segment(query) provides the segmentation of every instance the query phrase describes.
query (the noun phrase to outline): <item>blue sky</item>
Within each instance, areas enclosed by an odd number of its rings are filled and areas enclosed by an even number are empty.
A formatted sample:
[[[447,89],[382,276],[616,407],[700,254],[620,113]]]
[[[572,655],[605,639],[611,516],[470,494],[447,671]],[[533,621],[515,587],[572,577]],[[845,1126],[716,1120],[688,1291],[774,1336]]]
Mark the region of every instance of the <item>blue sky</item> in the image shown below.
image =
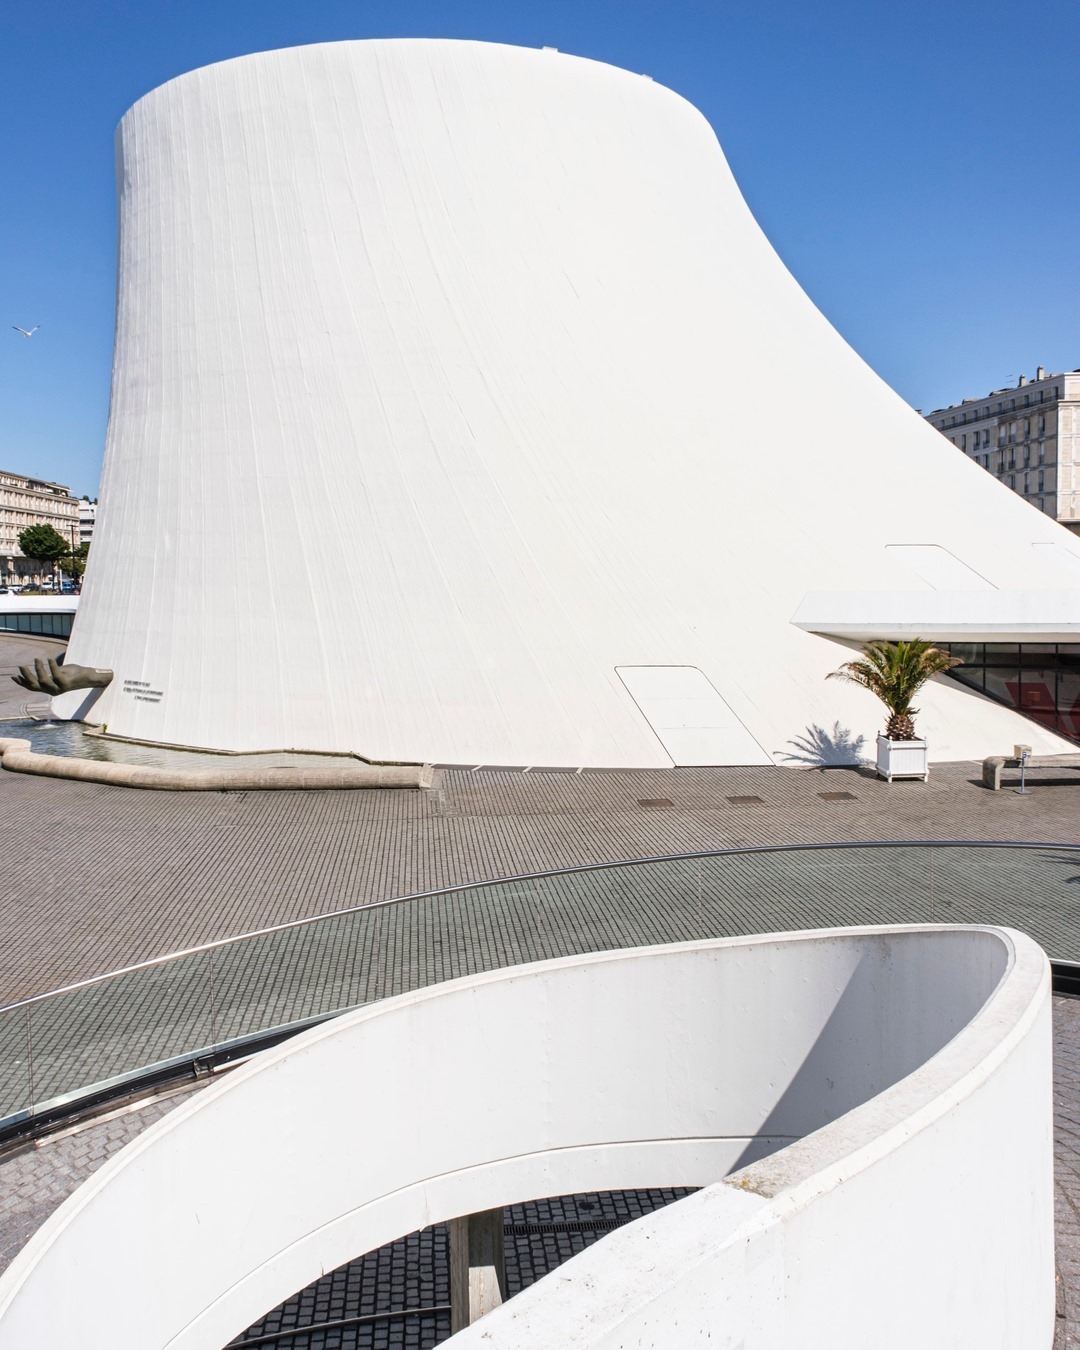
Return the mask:
[[[191,68],[247,52],[325,40],[419,35],[475,38],[560,49],[650,74],[694,102],[710,119],[755,215],[790,268],[829,319],[903,397],[926,410],[1004,385],[1041,364],[1054,371],[1080,366],[1080,175],[1073,162],[1080,98],[1075,66],[1080,37],[1078,0],[1047,0],[1027,6],[988,0],[894,0],[888,7],[861,0],[668,0],[499,0],[362,2],[343,0],[64,0],[0,0],[0,78],[6,96],[0,162],[6,202],[0,221],[0,467],[46,476],[93,496],[97,490],[107,413],[114,298],[113,130],[126,108],[149,89]],[[10,324],[42,329],[28,342]]]

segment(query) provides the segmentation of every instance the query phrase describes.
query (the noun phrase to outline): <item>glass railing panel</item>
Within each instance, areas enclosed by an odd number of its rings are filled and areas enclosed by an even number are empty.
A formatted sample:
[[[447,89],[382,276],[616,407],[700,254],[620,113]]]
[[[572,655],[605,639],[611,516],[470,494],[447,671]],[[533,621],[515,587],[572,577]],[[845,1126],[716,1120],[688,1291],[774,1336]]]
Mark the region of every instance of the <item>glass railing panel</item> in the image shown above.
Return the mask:
[[[0,1120],[14,1115],[28,1108],[32,1097],[30,1068],[28,1014],[27,1007],[14,1007],[0,1014]]]
[[[1007,847],[940,846],[932,848],[934,907],[937,922],[991,924],[1014,927],[1030,935],[1055,960],[1080,961],[1080,851],[1049,847],[1032,849]]]
[[[492,965],[593,951],[766,932],[873,923],[934,922],[930,850],[912,847],[880,850],[785,851],[666,860],[552,876],[513,884],[534,901],[535,936],[525,943],[508,923],[499,930],[497,943],[482,931],[477,940],[489,943]],[[483,925],[488,919],[489,897],[479,890],[468,902]]]
[[[134,971],[29,1004],[34,1101],[36,1105],[205,1049],[214,1043],[209,952],[200,953]]]
[[[661,861],[592,870],[544,878],[533,883],[538,903],[539,959],[650,945],[660,941],[690,940],[701,935],[700,900],[700,867],[697,859]],[[674,935],[668,940],[658,935],[670,931]]]
[[[537,960],[536,909],[532,882],[513,882],[415,898],[403,904],[381,908],[381,960],[378,975],[377,997],[389,997],[451,979]]]
[[[643,866],[605,868],[505,882],[440,896],[425,897],[386,910],[386,919],[395,936],[387,947],[388,993],[499,968],[590,952],[652,943],[663,930],[664,899],[692,885],[693,865],[650,863]]]
[[[735,935],[875,924],[917,923],[934,922],[928,850],[915,847],[747,853],[703,860],[703,901],[714,936]]]
[[[216,1040],[219,1044],[356,1006],[377,998],[385,962],[382,933],[383,909],[374,907],[231,943],[212,951]]]
[[[728,936],[849,925],[941,922],[1006,924],[1030,933],[1055,959],[1080,960],[1080,850],[978,846],[900,845],[781,850],[649,861],[467,888],[341,914],[139,970],[0,1014],[0,1116],[93,1086],[182,1056],[447,980],[513,965],[596,951]]]

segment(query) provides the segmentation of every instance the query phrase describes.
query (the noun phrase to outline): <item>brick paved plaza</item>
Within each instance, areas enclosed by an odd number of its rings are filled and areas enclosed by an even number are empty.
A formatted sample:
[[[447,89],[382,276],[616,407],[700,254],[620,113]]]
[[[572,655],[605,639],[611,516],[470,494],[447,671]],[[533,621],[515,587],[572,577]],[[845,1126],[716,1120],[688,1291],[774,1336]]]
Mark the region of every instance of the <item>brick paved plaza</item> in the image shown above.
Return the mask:
[[[746,845],[893,839],[1079,841],[1080,772],[1064,767],[1035,770],[1030,797],[983,789],[977,763],[934,766],[930,782],[883,783],[868,769],[769,768],[570,773],[440,769],[432,791],[320,792],[161,793],[0,773],[0,810],[4,845],[0,867],[0,1003],[198,943],[384,898],[478,880],[593,862]],[[0,1250],[8,1260],[35,1225],[92,1166],[169,1105],[164,1103],[97,1124],[5,1163]],[[1066,1302],[1080,1303],[1080,1167],[1075,1146],[1080,1130],[1080,1003],[1056,1000],[1058,1257]],[[1000,890],[1003,911],[986,919],[1016,922],[1016,900],[1032,893],[1032,878],[1004,857],[986,861],[960,854],[934,879],[938,919],[970,917],[961,906],[969,879],[979,894]],[[1028,926],[1055,956],[1080,956],[1080,865],[1062,853],[1056,885],[1039,893]],[[56,644],[0,637],[0,717],[21,717],[27,696],[5,678],[16,664],[56,650]],[[850,880],[852,923],[932,917],[921,911],[903,915],[882,909],[857,875]],[[814,926],[814,897],[809,898],[797,926]],[[972,880],[970,868],[994,869]],[[868,701],[867,734],[876,715]]]
[[[0,773],[0,817],[4,824],[0,910],[0,997],[4,1002],[191,945],[373,900],[477,880],[592,862],[755,844],[884,839],[989,839],[1070,842],[1080,840],[1080,772],[1071,768],[1035,770],[1028,797],[983,789],[976,763],[934,766],[930,781],[883,783],[869,769],[761,768],[564,773],[439,770],[433,791],[167,793]],[[22,702],[7,707],[8,716],[21,715]],[[6,660],[0,638],[0,685]]]

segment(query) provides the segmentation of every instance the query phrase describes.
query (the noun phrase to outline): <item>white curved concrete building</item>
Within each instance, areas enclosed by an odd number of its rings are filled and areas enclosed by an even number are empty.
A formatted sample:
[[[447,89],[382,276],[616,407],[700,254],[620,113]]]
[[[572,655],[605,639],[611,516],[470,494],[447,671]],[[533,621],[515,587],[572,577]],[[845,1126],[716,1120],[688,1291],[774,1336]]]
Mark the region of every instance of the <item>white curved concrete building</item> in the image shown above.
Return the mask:
[[[379,760],[526,765],[650,766],[781,762],[814,723],[872,737],[884,719],[870,695],[823,678],[850,654],[838,637],[921,635],[941,640],[1073,642],[1080,634],[1080,543],[953,450],[855,355],[799,289],[749,214],[708,123],[681,97],[639,75],[556,53],[459,41],[371,41],[315,46],[241,58],[182,76],[142,99],[118,130],[120,227],[117,331],[102,506],[69,660],[116,672],[102,697],[63,695],[57,713],[89,716],[119,735],[220,749],[345,749]],[[1072,747],[1010,710],[945,680],[925,691],[920,726],[939,760],[1000,753],[1020,739],[1045,752]]]
[[[0,1344],[114,1350],[218,1350],[287,1295],[351,1258],[426,1224],[566,1191],[681,1185],[707,1188],[599,1242],[461,1334],[460,1345],[512,1350],[720,1345],[758,1350],[902,1350],[970,1346],[1049,1350],[1055,1326],[1049,964],[1032,939],[1003,928],[897,927],[789,933],[596,953],[487,972],[371,1004],[267,1051],[167,1114],[92,1175],[46,1222],[0,1277]]]

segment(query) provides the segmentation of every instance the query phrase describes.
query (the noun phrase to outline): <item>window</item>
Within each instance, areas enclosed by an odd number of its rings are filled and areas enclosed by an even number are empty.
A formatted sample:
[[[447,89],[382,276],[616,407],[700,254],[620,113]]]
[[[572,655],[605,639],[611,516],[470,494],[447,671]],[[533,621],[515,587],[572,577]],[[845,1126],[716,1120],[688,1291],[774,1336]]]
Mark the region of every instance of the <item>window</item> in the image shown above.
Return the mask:
[[[967,435],[963,434],[961,437],[961,447],[966,453],[967,447]]]
[[[1074,710],[1080,690],[1080,647],[1074,644],[969,644],[941,644],[964,662],[948,676],[980,690],[999,702],[1017,709],[1033,720],[1075,740],[1080,739],[1080,716]]]
[[[1009,481],[1009,488],[1015,491],[1016,487],[1016,481],[1015,474],[1010,474]]]
[[[1041,415],[1038,419],[1038,434],[1041,436],[1045,434],[1045,430],[1046,420],[1045,415]]]

